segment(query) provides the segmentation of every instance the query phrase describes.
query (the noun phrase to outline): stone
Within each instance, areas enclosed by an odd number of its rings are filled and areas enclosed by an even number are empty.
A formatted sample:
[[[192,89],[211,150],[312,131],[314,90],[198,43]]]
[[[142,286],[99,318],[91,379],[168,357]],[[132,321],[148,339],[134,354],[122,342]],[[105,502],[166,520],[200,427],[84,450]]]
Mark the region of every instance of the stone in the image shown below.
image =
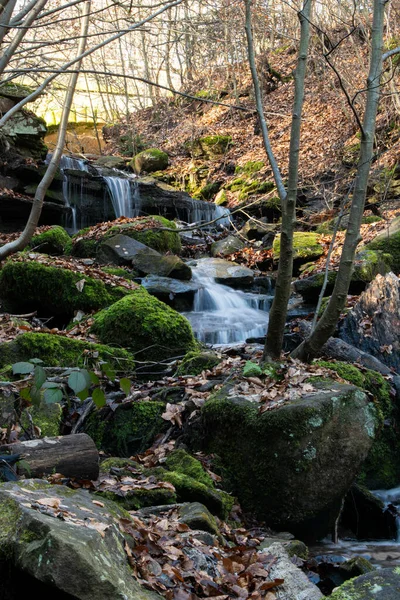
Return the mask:
[[[96,250],[96,258],[99,263],[104,264],[108,264],[110,263],[119,266],[132,266],[132,260],[140,251],[144,251],[150,255],[158,255],[158,253],[144,244],[132,238],[122,234],[117,234],[100,243]]]
[[[335,589],[330,597],[331,600],[397,600],[400,596],[400,567],[378,569],[371,572],[352,579],[346,582],[339,587]]]
[[[387,229],[375,237],[376,238],[365,247],[368,249],[375,250],[379,250],[392,256],[392,269],[396,274],[400,274],[400,217],[398,217],[392,221]]]
[[[181,260],[179,257],[171,255],[163,256],[158,253],[154,254],[147,251],[139,251],[132,259],[132,266],[141,274],[152,274],[163,277],[169,277],[180,280],[189,281],[192,276],[192,272],[190,266]]]
[[[245,243],[237,237],[230,234],[229,236],[221,240],[215,242],[211,244],[211,256],[216,257],[219,255],[226,256],[238,251],[245,247]]]
[[[381,360],[385,364],[400,373],[400,279],[392,272],[383,276],[379,274],[361,295],[357,303],[346,316],[340,329],[340,337],[345,341]]]
[[[143,171],[148,172],[152,172],[161,171],[167,168],[169,160],[168,154],[158,149],[154,148],[150,148],[137,154],[132,161],[131,164],[132,167],[136,173],[140,173]]]
[[[287,552],[281,543],[275,542],[268,547],[268,553],[272,554],[275,558],[269,569],[269,575],[271,579],[284,579],[283,584],[276,589],[277,597],[287,600],[318,600],[325,597],[322,593],[307,577],[300,569],[293,564]]]
[[[310,232],[294,232],[293,237],[293,260],[298,264],[306,263],[323,255],[324,250],[322,245],[319,243],[320,237],[318,234]],[[274,260],[278,260],[280,253],[280,235],[276,235],[273,245],[273,252]]]
[[[201,286],[193,281],[184,281],[168,277],[164,277],[156,275],[149,275],[142,279],[141,284],[149,293],[170,306],[179,311],[187,311],[193,309],[194,296]]]
[[[396,516],[384,505],[383,501],[376,497],[366,488],[357,484],[353,484],[346,497],[340,520],[340,526],[352,532],[357,538],[362,540],[391,539],[396,538]]]
[[[208,509],[202,504],[198,502],[193,502],[191,503],[184,503],[179,509],[180,521],[186,524],[192,529],[205,531],[217,535],[220,533],[215,519]]]
[[[126,168],[127,163],[125,159],[121,157],[117,156],[100,156],[91,164],[95,167],[105,168],[112,169],[122,169]]]
[[[260,218],[262,219],[257,220],[252,218],[247,221],[240,231],[240,234],[246,238],[251,241],[258,240],[262,240],[266,235],[271,233],[275,235],[277,228],[276,224],[268,223],[265,217]]]
[[[44,120],[29,111],[20,110],[11,117],[2,127],[2,132],[11,143],[14,148],[23,156],[37,158],[45,158],[47,151],[47,147],[43,141],[47,128]]]
[[[254,279],[254,272],[250,269],[233,262],[218,258],[209,259],[209,258],[194,261],[198,272],[208,277],[214,278],[216,282],[233,287],[250,286]]]
[[[28,479],[20,482],[0,484],[0,574],[3,585],[10,590],[20,587],[19,578],[29,582],[30,593],[35,597],[35,591],[52,589],[55,597],[64,598],[63,594],[83,600],[107,600],[111,598],[129,600],[158,600],[160,596],[141,587],[133,577],[124,548],[124,538],[118,527],[118,519],[129,518],[129,514],[119,509],[118,504],[102,499],[103,507],[93,503],[93,497],[85,489],[73,490],[61,485],[51,485],[45,481]],[[23,597],[17,593],[6,597],[15,599]]]
[[[326,383],[314,383],[315,392],[295,399],[280,407],[260,414],[258,404],[243,397],[229,395],[229,384],[217,392],[201,408],[201,438],[191,440],[194,448],[217,454],[232,491],[236,494],[244,510],[252,513],[272,528],[289,530],[301,539],[324,537],[331,528],[339,510],[341,499],[351,486],[373,442],[379,423],[377,411],[364,392],[354,386],[332,382]]]

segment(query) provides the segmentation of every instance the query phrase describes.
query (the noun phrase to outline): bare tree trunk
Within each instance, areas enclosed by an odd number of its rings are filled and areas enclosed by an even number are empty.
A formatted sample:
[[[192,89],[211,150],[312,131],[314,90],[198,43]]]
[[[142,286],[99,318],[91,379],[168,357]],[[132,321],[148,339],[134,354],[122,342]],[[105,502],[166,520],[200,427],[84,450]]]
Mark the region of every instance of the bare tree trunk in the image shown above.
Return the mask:
[[[340,262],[339,269],[332,295],[325,311],[313,333],[293,352],[292,356],[305,360],[309,360],[316,356],[324,344],[333,333],[340,315],[345,305],[352,274],[356,249],[360,239],[360,230],[364,208],[368,179],[373,153],[373,146],[377,111],[380,93],[380,79],[382,71],[382,53],[384,16],[385,6],[388,0],[374,0],[374,8],[372,32],[372,43],[369,73],[367,83],[367,97],[361,135],[361,147],[348,225]]]
[[[295,73],[295,91],[291,130],[289,157],[289,167],[288,188],[286,196],[282,200],[282,223],[280,241],[280,252],[275,294],[270,313],[266,342],[263,354],[263,361],[279,359],[282,350],[284,330],[287,316],[287,308],[291,290],[291,283],[293,268],[293,236],[296,219],[296,202],[298,183],[301,120],[303,107],[306,70],[310,33],[310,16],[312,8],[312,0],[305,0],[302,10],[299,14],[301,29],[300,45],[297,66]]]
[[[18,239],[6,244],[0,248],[0,260],[2,260],[11,254],[25,248],[32,238],[38,224],[41,213],[46,192],[53,179],[58,167],[63,150],[69,117],[71,107],[81,64],[81,60],[77,64],[77,71],[71,75],[67,90],[58,134],[57,143],[51,160],[43,177],[38,186],[34,197],[31,212],[27,224]],[[87,0],[84,5],[84,12],[81,24],[80,41],[77,53],[77,56],[81,56],[84,52],[86,43],[90,12],[91,0]]]

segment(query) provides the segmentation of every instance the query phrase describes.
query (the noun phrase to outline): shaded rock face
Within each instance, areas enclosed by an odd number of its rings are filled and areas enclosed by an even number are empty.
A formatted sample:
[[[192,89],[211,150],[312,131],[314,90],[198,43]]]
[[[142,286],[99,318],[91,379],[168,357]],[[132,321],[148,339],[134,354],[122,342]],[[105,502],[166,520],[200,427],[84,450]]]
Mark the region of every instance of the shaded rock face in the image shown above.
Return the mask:
[[[385,276],[378,275],[361,296],[358,302],[346,317],[340,330],[340,337],[347,342],[374,356],[400,373],[400,280],[396,275],[390,273]]]
[[[333,600],[397,600],[400,596],[400,567],[377,570],[355,578],[345,583],[334,591],[330,597]]]
[[[156,600],[159,596],[142,588],[134,579],[128,565],[124,548],[124,539],[118,528],[118,519],[126,515],[112,502],[103,499],[104,508],[92,503],[93,497],[83,490],[74,491],[63,486],[53,486],[42,480],[26,480],[20,483],[4,483],[0,487],[0,573],[3,583],[9,567],[31,577],[32,591],[37,580],[50,587],[57,598],[78,598],[82,600],[108,600],[112,598],[130,600]],[[63,513],[63,520],[56,517]],[[45,586],[38,588],[47,590]]]
[[[141,284],[149,293],[170,306],[179,311],[187,311],[193,308],[194,297],[200,286],[192,281],[185,282],[167,277],[162,277],[155,275],[148,275],[142,280]]]
[[[205,404],[201,413],[202,440],[201,447],[218,455],[227,474],[227,481],[239,499],[244,509],[251,512],[277,530],[289,530],[301,538],[320,538],[328,532],[338,511],[338,504],[351,485],[372,444],[377,424],[376,410],[364,392],[354,386],[333,383],[308,396],[295,400],[279,408],[259,414],[257,403],[251,402],[242,397],[229,397],[229,390],[224,388]]]
[[[14,149],[23,156],[37,158],[45,158],[47,151],[47,147],[43,141],[47,128],[44,120],[29,111],[21,110],[11,117],[2,128],[4,134]]]

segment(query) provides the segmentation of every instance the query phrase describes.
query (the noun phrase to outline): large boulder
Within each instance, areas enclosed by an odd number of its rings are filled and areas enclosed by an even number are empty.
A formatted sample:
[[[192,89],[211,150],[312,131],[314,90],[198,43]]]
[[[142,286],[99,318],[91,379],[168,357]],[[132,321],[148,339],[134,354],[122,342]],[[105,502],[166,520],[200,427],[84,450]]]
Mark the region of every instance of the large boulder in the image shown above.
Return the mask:
[[[221,389],[202,407],[200,447],[219,456],[227,480],[244,508],[278,530],[289,530],[301,537],[321,537],[327,533],[337,515],[341,499],[345,495],[355,478],[373,442],[378,424],[377,411],[364,392],[354,386],[331,382],[316,384],[320,389],[314,393],[296,399],[276,409],[259,414],[259,405],[241,396],[229,395],[229,385]]]
[[[126,223],[116,223],[110,227],[103,239],[119,234],[125,235],[159,252],[171,252],[175,254],[179,254],[181,250],[181,243],[179,234],[175,223],[159,215],[152,215],[148,217],[140,217],[136,222]]]
[[[221,240],[215,242],[211,244],[211,254],[214,258],[219,255],[225,256],[231,254],[244,248],[245,246],[244,242],[236,236],[230,235],[229,236]]]
[[[350,580],[341,585],[340,587],[335,589],[330,597],[331,600],[397,600],[400,596],[400,571],[399,567],[393,567],[373,571]]]
[[[384,276],[378,275],[375,279],[362,294],[354,307],[347,315],[340,329],[340,337],[349,343],[374,356],[398,372],[400,371],[400,279],[392,272]]]
[[[154,172],[166,169],[169,161],[168,154],[156,148],[150,148],[137,154],[136,155],[131,163],[132,168],[134,169],[136,173],[141,173],[142,171],[149,172]]]
[[[190,266],[184,262],[179,257],[172,255],[164,256],[155,252],[149,252],[146,250],[142,250],[132,257],[132,264],[135,270],[136,270],[143,275],[153,274],[161,277],[169,277],[180,280],[189,281],[192,276],[192,272]]]
[[[306,263],[319,258],[324,253],[324,249],[320,241],[320,237],[318,234],[311,232],[295,232],[293,235],[293,259],[296,264]],[[274,240],[273,245],[273,252],[274,260],[278,260],[280,255],[280,235],[277,235]]]
[[[168,277],[163,277],[155,275],[149,275],[142,279],[141,284],[149,293],[179,311],[187,311],[193,309],[194,296],[201,286],[193,281],[184,281],[175,279]]]
[[[137,356],[138,360],[162,360],[169,357],[182,355],[189,351],[197,348],[189,321],[184,317],[156,298],[152,297],[144,288],[139,288],[107,309],[95,314],[91,331],[97,334],[101,342],[108,344],[115,344],[128,348]]]
[[[7,599],[16,600],[24,596],[28,588],[33,596],[67,598],[77,598],[81,600],[108,600],[112,598],[123,598],[127,600],[157,600],[160,596],[141,587],[132,576],[124,547],[125,541],[118,525],[118,519],[130,517],[114,503],[105,499],[94,504],[93,497],[87,491],[70,489],[63,486],[53,486],[42,480],[26,480],[19,483],[5,483],[0,485],[0,575],[3,589],[8,589]]]
[[[19,154],[26,157],[39,159],[45,157],[47,153],[47,147],[43,140],[47,130],[46,124],[44,120],[33,113],[25,110],[20,110],[13,115],[2,127],[2,133]]]

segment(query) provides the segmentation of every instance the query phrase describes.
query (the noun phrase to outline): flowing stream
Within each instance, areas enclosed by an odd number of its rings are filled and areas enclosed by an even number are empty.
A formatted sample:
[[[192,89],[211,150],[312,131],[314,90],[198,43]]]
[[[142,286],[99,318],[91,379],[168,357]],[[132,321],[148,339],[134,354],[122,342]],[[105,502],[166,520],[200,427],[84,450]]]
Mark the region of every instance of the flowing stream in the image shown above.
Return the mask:
[[[194,306],[193,311],[184,313],[190,322],[196,338],[200,341],[208,344],[219,345],[242,342],[251,337],[261,337],[265,335],[268,319],[268,312],[272,299],[272,289],[263,294],[240,291],[216,282],[214,277],[210,276],[210,265],[213,261],[209,259],[201,259],[192,267],[193,281],[201,286],[194,299]]]
[[[67,171],[70,170],[74,170],[88,172],[87,164],[84,160],[71,157],[66,155],[62,155],[60,161],[60,169],[63,175],[63,183],[62,187],[64,200],[67,207],[71,208],[71,222],[67,224],[67,229],[73,234],[85,225],[80,221],[78,225],[77,206],[81,205],[84,192],[84,180],[82,177],[79,184],[72,180]]]
[[[141,207],[141,203],[138,183],[135,178],[131,178],[116,176],[103,176],[109,191],[116,218],[123,217],[131,218],[139,216]]]

